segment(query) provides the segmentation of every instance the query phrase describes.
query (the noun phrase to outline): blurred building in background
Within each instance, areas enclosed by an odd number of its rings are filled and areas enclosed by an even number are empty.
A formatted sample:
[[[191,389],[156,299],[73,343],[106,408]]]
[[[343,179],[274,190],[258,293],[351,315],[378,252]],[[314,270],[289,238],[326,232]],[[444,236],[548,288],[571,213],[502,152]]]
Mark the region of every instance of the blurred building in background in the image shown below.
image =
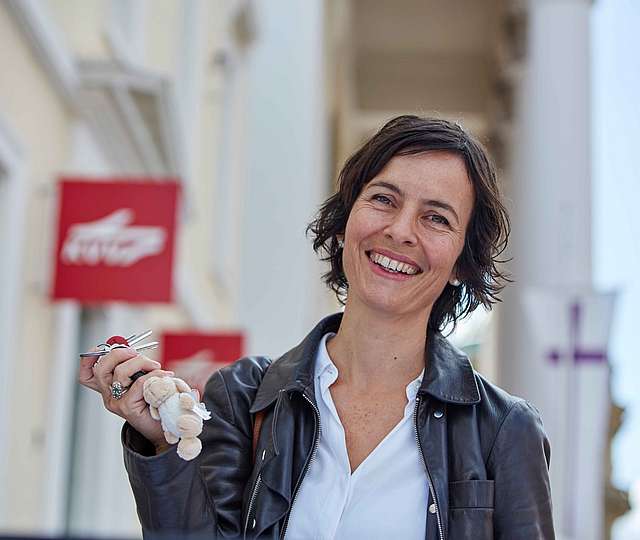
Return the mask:
[[[247,0],[6,0],[0,4],[0,234],[3,255],[0,333],[5,352],[0,362],[0,487],[0,531],[132,537],[140,533],[123,467],[119,438],[120,420],[105,412],[100,397],[76,385],[77,355],[112,335],[144,331],[243,331],[246,353],[277,355],[295,345],[321,316],[338,307],[319,279],[323,269],[304,234],[305,227],[332,188],[337,170],[358,144],[394,115],[408,113],[438,116],[457,121],[484,141],[499,165],[512,212],[511,270],[516,280],[495,315],[477,314],[454,335],[455,342],[469,351],[477,368],[509,391],[529,399],[541,410],[552,445],[551,471],[558,538],[596,540],[605,536],[605,496],[609,438],[609,406],[606,342],[611,300],[591,289],[589,0],[544,1],[304,0],[253,1]],[[56,255],[57,182],[64,175],[95,180],[116,178],[179,179],[181,188],[172,304],[52,302],[50,294]],[[607,523],[627,509],[624,494],[610,491],[618,506],[610,505]]]
[[[322,6],[320,1],[287,6],[261,13],[249,2],[238,1],[20,0],[0,3],[0,65],[5,72],[0,89],[0,167],[3,267],[0,335],[8,347],[2,359],[2,432],[0,530],[130,537],[138,532],[134,504],[122,467],[118,419],[105,412],[98,396],[76,385],[78,353],[114,334],[126,335],[152,327],[156,335],[169,330],[246,330],[246,350],[276,354],[292,345],[330,307],[330,297],[319,282],[320,267],[304,236],[304,226],[331,185],[327,175]],[[63,176],[90,179],[179,177],[182,189],[172,303],[83,305],[72,301],[51,302],[58,213],[57,182]]]
[[[591,2],[586,0],[472,1],[443,2],[366,0],[336,1],[330,4],[336,77],[331,112],[335,164],[338,168],[354,147],[392,116],[402,113],[433,114],[459,122],[485,142],[500,168],[512,220],[512,234],[507,255],[515,283],[506,290],[494,316],[474,316],[453,339],[471,353],[477,368],[506,389],[533,402],[541,411],[552,446],[551,475],[557,536],[564,539],[596,540],[607,536],[611,521],[629,509],[625,494],[609,485],[608,449],[612,435],[609,369],[606,354],[615,296],[593,290],[591,218]]]

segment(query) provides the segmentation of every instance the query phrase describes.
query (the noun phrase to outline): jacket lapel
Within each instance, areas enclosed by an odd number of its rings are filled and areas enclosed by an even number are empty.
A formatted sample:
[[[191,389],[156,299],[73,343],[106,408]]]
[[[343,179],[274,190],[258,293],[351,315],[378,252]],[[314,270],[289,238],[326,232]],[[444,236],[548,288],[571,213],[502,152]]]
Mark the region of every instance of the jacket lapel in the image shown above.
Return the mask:
[[[480,396],[473,368],[467,355],[455,347],[438,332],[429,332],[425,354],[426,358],[426,372],[419,393],[429,394],[442,402],[466,405],[480,403]]]
[[[435,491],[440,519],[440,524],[443,530],[444,537],[448,538],[448,510],[449,502],[448,479],[448,447],[447,424],[448,415],[447,404],[470,405],[480,402],[480,396],[472,366],[467,356],[452,345],[438,332],[429,333],[426,352],[427,361],[426,374],[418,394],[422,397],[417,418],[417,428],[426,467]],[[429,512],[428,517],[433,517]]]
[[[266,408],[275,402],[281,390],[304,390],[308,396],[314,397],[313,380],[315,357],[320,340],[326,332],[338,332],[343,313],[335,313],[321,320],[302,342],[273,362],[268,369],[260,386],[250,412],[253,413]],[[473,404],[481,401],[472,366],[466,354],[454,347],[438,332],[429,331],[425,353],[426,372],[419,392],[428,394],[444,402],[460,404]]]
[[[322,319],[305,338],[302,342],[273,362],[268,369],[258,390],[253,404],[249,412],[253,413],[265,409],[275,402],[281,390],[289,391],[296,390],[303,391],[315,401],[313,378],[317,348],[320,341],[325,333],[338,331],[342,317],[342,313],[336,313]]]
[[[318,344],[325,333],[338,331],[343,313],[336,313],[321,320],[301,343],[273,362],[268,369],[258,390],[250,412],[255,413],[276,404],[270,414],[271,422],[265,422],[262,428],[271,430],[268,439],[269,457],[262,465],[260,475],[265,487],[283,497],[269,511],[262,524],[275,523],[285,515],[293,501],[295,487],[312,450],[314,427],[310,407],[301,405],[303,398],[295,394],[304,393],[315,403],[313,377],[315,360]],[[436,496],[443,529],[446,536],[448,513],[447,404],[470,405],[480,402],[480,396],[472,365],[466,355],[452,345],[438,332],[428,332],[425,354],[426,369],[422,384],[418,392],[422,397],[417,414],[418,435]]]

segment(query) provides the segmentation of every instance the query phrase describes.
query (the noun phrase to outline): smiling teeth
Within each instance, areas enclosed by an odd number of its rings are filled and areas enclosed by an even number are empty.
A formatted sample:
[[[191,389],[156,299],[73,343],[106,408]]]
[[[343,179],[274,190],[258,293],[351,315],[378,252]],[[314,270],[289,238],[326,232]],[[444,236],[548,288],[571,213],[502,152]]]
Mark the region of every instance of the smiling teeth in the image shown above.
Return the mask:
[[[406,263],[394,260],[387,257],[379,254],[375,252],[370,252],[369,258],[375,263],[393,272],[402,273],[406,274],[411,275],[418,273],[419,269],[413,266]]]

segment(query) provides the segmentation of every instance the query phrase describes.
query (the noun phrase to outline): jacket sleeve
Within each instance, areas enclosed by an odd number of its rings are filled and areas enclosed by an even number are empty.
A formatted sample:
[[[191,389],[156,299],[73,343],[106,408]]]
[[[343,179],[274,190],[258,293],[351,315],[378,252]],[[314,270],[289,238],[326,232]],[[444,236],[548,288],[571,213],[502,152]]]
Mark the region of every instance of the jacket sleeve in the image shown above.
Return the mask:
[[[160,455],[154,455],[149,442],[126,423],[123,429],[124,460],[136,502],[138,514],[145,538],[170,538],[176,533],[187,538],[236,538],[242,534],[241,520],[243,491],[252,468],[252,423],[249,410],[262,374],[262,368],[256,360],[247,358],[214,373],[206,385],[203,400],[211,414],[211,419],[204,422],[203,431],[200,436],[203,446],[201,454],[192,461],[185,461],[178,457],[175,446]]]
[[[495,489],[494,510],[494,538],[498,540],[555,540],[552,515],[552,505],[549,475],[550,455],[550,445],[544,430],[540,415],[536,408],[523,399],[515,403],[508,412],[499,429],[487,462],[489,472],[493,476]]]

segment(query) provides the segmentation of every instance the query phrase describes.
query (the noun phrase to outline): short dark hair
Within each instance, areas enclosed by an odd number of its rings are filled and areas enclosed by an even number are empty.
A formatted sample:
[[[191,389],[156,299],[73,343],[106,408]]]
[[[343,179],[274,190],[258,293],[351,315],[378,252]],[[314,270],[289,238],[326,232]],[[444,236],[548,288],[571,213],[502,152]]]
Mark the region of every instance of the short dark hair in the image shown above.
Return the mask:
[[[378,174],[394,156],[417,154],[430,151],[448,151],[463,158],[467,173],[474,189],[475,203],[465,237],[464,247],[456,263],[459,287],[448,283],[434,304],[429,319],[429,329],[441,331],[451,322],[454,328],[457,321],[471,313],[481,304],[488,309],[499,300],[498,294],[511,279],[498,265],[507,261],[498,258],[506,248],[510,231],[509,217],[499,189],[495,167],[482,144],[463,130],[460,125],[442,119],[403,115],[389,121],[347,160],[339,175],[337,191],[322,204],[315,218],[307,227],[307,234],[313,237],[313,248],[324,261],[330,262],[330,270],[321,277],[335,293],[340,303],[344,305],[348,289],[348,283],[343,269],[342,251],[336,236],[344,234],[350,211],[365,185]]]

